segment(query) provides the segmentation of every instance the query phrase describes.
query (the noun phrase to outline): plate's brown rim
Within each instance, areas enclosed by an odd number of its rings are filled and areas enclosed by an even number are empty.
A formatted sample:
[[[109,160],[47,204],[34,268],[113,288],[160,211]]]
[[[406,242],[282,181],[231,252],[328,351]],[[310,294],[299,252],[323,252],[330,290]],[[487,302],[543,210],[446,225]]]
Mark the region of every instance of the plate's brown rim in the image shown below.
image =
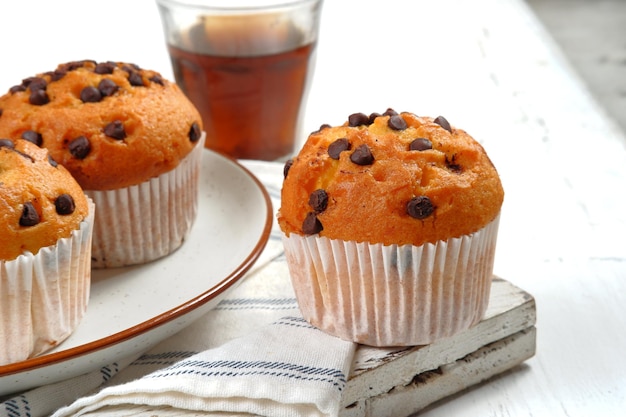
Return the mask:
[[[67,361],[117,344],[137,336],[166,323],[187,313],[208,302],[239,281],[254,264],[262,253],[270,237],[273,221],[273,208],[270,196],[265,187],[253,173],[234,159],[217,152],[205,150],[235,165],[251,178],[261,192],[266,204],[267,212],[264,227],[259,239],[251,252],[236,269],[218,283],[201,294],[176,307],[134,326],[109,336],[90,342],[64,350],[5,365],[0,366],[0,377],[3,377]]]

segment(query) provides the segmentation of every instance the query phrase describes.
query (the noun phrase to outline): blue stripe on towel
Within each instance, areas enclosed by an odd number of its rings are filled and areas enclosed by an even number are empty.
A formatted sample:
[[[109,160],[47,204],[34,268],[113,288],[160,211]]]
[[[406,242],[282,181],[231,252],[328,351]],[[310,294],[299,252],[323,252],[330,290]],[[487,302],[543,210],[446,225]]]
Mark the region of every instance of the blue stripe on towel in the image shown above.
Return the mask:
[[[316,329],[317,331],[317,328],[308,323],[304,318],[300,317],[290,317],[286,316],[288,317],[283,317],[277,321],[272,324],[277,325],[282,325],[286,326],[303,328]]]
[[[30,407],[28,402],[25,396],[21,395],[4,402],[6,416],[11,417],[31,417]]]
[[[298,307],[297,302],[295,298],[273,298],[269,299],[253,298],[238,298],[234,299],[229,299],[220,301],[214,310],[278,310],[297,309]]]
[[[162,371],[158,371],[146,377],[159,378],[181,375],[196,375],[206,377],[215,377],[268,376],[306,381],[328,382],[340,392],[344,389],[346,382],[346,375],[340,369],[314,367],[282,362],[225,360],[212,361],[194,360],[184,360]]]
[[[119,366],[117,363],[113,363],[107,366],[103,366],[100,370],[100,372],[103,378],[103,383],[106,382],[119,371]]]
[[[175,363],[183,359],[188,358],[198,353],[199,352],[187,351],[170,351],[156,354],[144,354],[135,360],[131,365],[136,366],[160,365],[167,366]]]

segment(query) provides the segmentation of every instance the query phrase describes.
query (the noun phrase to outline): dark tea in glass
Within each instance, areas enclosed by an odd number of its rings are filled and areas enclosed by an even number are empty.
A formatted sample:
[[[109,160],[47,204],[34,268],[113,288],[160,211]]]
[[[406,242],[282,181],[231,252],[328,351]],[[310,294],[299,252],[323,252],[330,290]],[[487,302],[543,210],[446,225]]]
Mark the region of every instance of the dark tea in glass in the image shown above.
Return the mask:
[[[200,112],[203,119],[207,147],[235,158],[269,160],[284,159],[293,153],[302,113],[315,53],[319,1],[306,0],[299,2],[308,6],[305,11],[272,9],[265,11],[246,10],[236,13],[228,13],[224,9],[206,10],[191,24],[167,36],[167,44],[176,81]],[[175,26],[177,17],[174,12],[161,10],[164,26]]]

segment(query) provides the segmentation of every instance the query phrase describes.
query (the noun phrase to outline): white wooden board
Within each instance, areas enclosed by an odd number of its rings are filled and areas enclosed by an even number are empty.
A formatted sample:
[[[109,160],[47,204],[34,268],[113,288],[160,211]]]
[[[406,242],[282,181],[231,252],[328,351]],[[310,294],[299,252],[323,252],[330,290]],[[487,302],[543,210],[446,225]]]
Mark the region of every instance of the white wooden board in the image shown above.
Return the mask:
[[[531,295],[503,279],[495,277],[492,286],[489,306],[484,318],[478,325],[453,337],[441,340],[426,346],[403,348],[376,348],[360,346],[355,356],[350,377],[343,395],[341,417],[363,417],[408,416],[442,399],[488,379],[520,364],[535,354],[536,346],[536,307],[534,299]]]

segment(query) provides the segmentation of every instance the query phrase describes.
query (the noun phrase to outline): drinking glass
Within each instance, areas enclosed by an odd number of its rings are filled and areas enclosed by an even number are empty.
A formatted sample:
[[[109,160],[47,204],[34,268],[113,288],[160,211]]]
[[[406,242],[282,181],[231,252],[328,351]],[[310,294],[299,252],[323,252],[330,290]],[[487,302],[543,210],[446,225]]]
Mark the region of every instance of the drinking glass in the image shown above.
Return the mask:
[[[202,117],[206,136],[205,146],[235,158],[267,160],[282,160],[293,153],[303,114],[303,108],[313,71],[322,0],[231,0],[156,0],[159,10],[176,82],[198,109]]]

